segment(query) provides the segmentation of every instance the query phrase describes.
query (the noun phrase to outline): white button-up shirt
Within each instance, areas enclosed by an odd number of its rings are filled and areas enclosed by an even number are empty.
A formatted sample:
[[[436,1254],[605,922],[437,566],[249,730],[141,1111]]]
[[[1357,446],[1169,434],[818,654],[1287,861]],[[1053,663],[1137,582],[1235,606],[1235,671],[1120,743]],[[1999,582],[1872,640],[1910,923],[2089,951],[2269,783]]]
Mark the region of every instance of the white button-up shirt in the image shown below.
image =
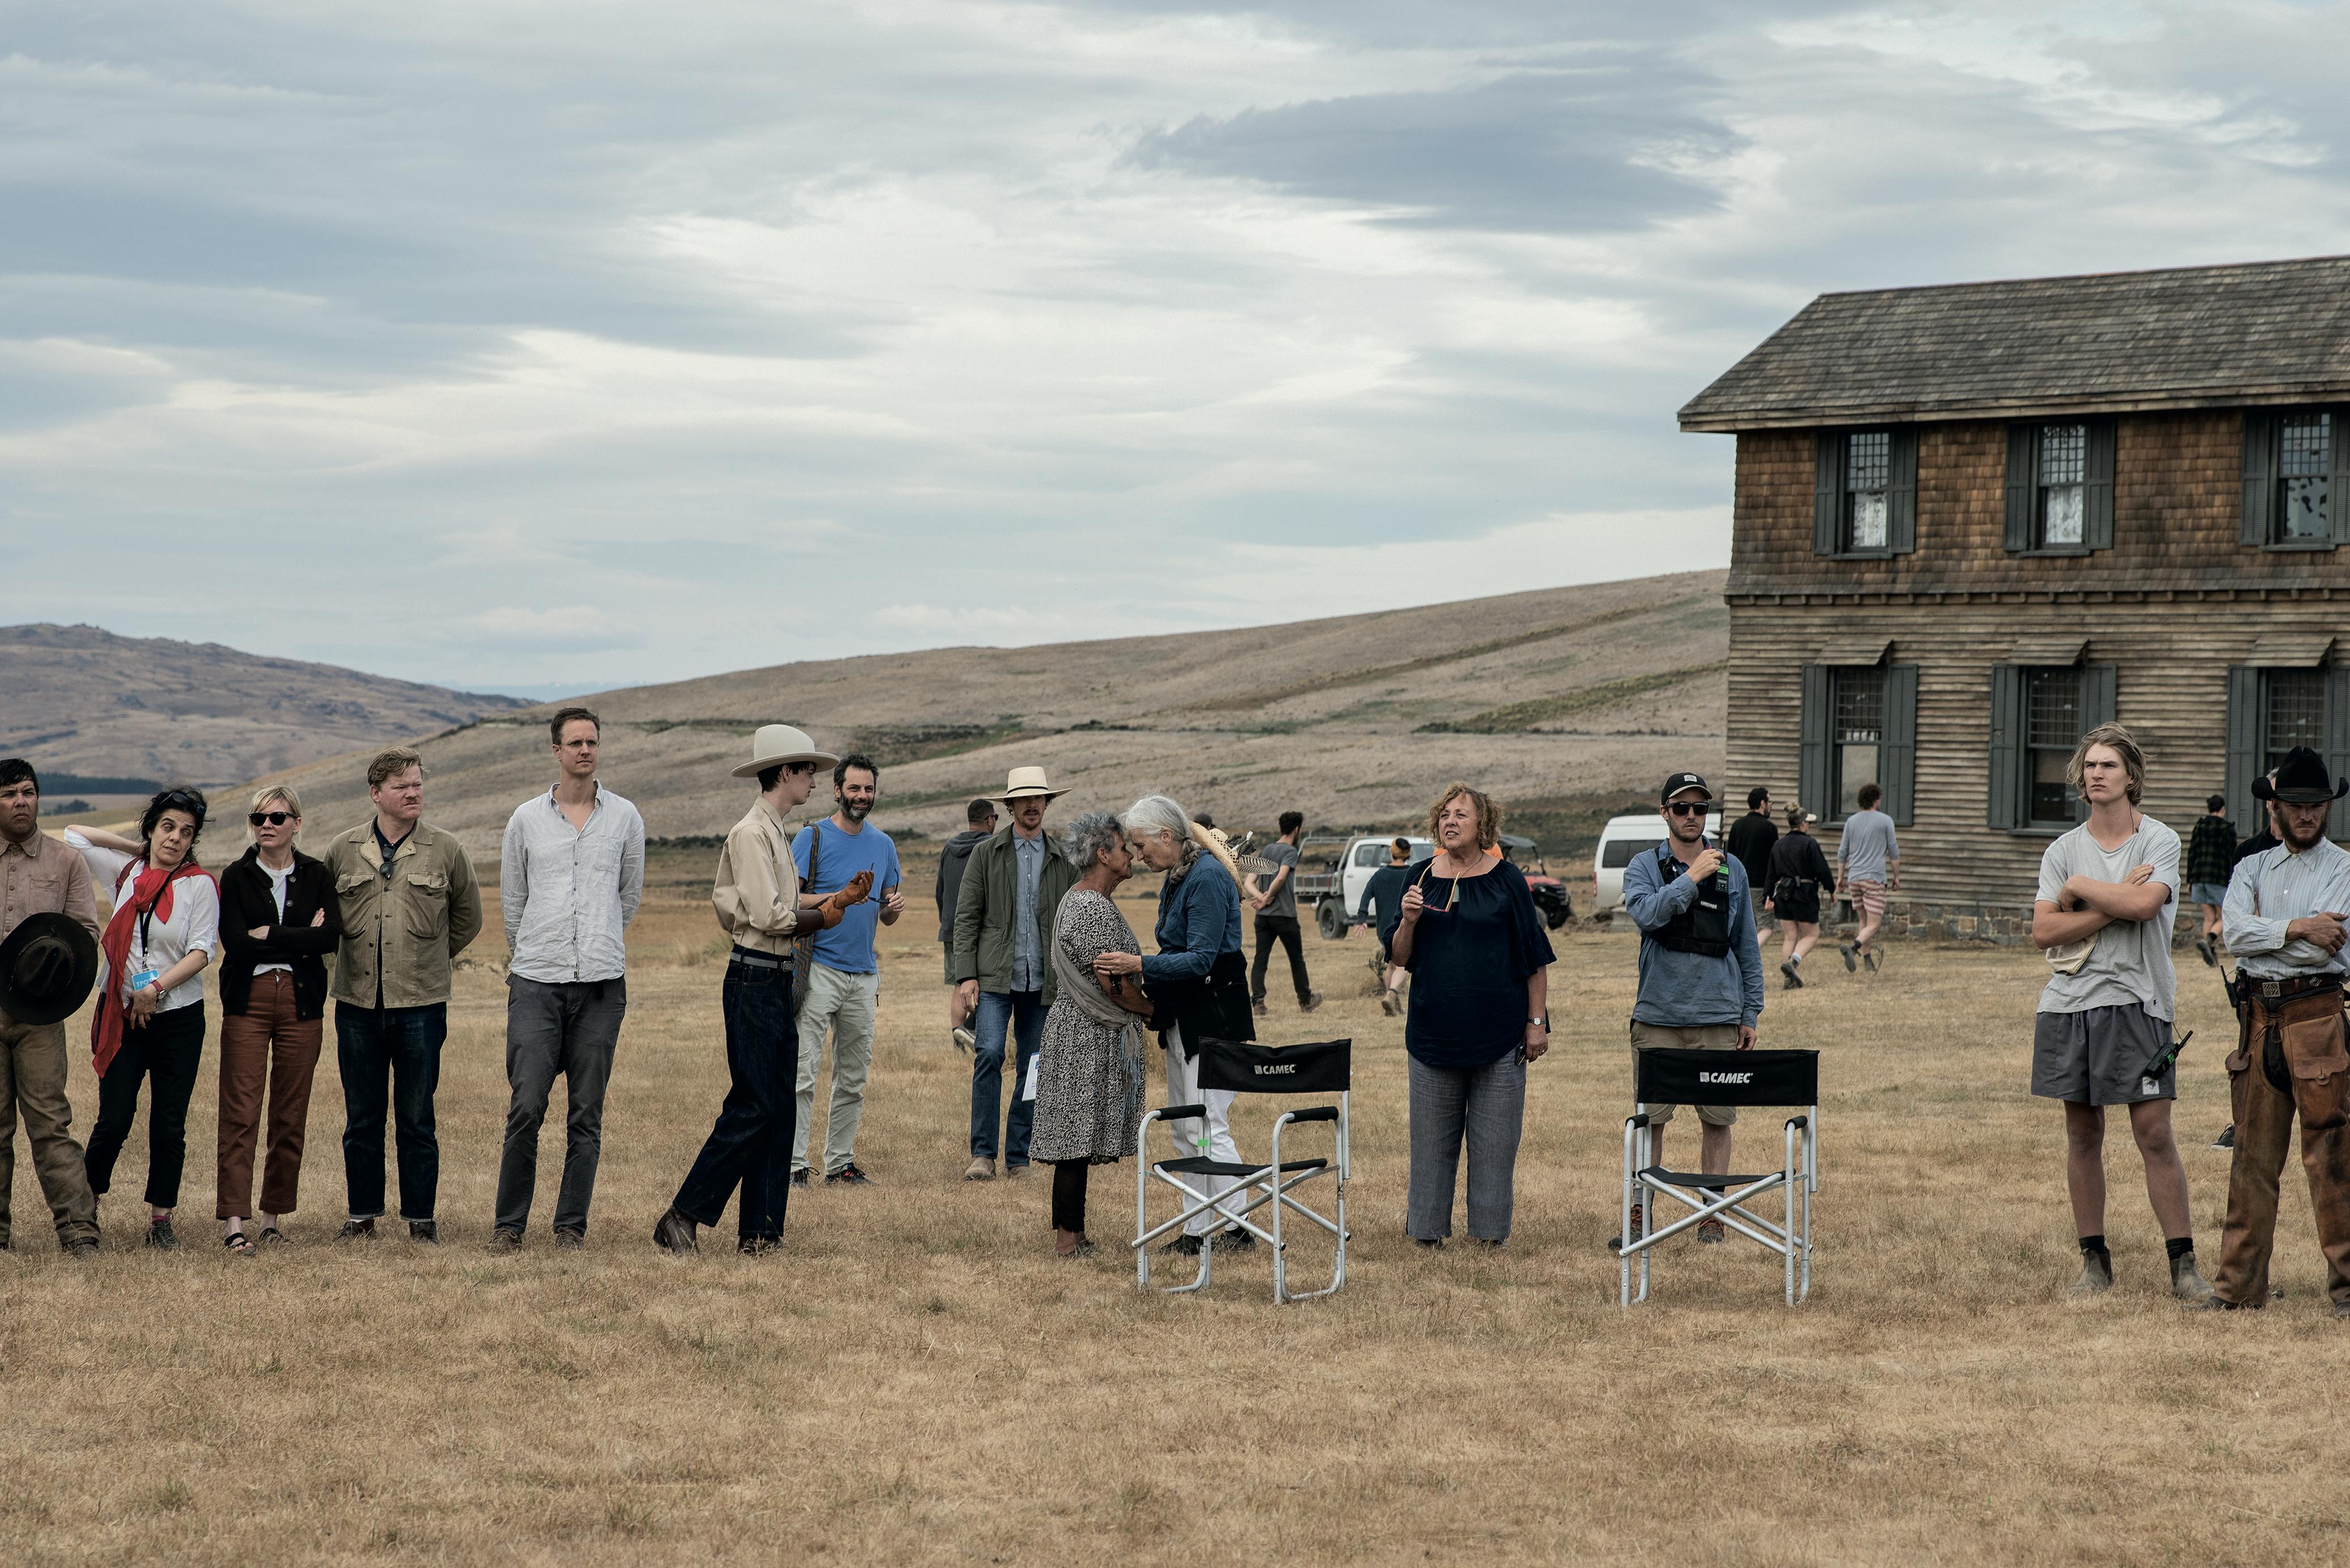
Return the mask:
[[[2223,909],[2224,940],[2242,973],[2268,980],[2287,980],[2350,972],[2350,946],[2333,955],[2305,940],[2286,940],[2285,931],[2292,919],[2324,912],[2350,913],[2350,852],[2323,837],[2310,849],[2295,856],[2283,845],[2246,858],[2235,867]]]
[[[510,819],[503,840],[501,898],[512,973],[544,984],[618,979],[625,973],[624,931],[639,908],[642,891],[645,836],[641,817],[631,803],[598,784],[587,826],[576,830],[550,791],[519,805]]]

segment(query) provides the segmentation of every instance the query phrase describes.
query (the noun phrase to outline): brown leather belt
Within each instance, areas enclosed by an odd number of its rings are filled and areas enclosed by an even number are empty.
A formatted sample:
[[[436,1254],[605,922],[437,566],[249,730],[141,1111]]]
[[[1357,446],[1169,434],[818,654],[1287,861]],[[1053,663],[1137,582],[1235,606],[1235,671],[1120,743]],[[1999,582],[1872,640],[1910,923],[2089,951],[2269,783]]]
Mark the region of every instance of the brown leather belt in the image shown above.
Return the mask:
[[[2245,991],[2251,999],[2267,1007],[2330,991],[2339,991],[2343,984],[2343,976],[2326,975],[2299,980],[2274,981],[2255,979],[2249,981]]]

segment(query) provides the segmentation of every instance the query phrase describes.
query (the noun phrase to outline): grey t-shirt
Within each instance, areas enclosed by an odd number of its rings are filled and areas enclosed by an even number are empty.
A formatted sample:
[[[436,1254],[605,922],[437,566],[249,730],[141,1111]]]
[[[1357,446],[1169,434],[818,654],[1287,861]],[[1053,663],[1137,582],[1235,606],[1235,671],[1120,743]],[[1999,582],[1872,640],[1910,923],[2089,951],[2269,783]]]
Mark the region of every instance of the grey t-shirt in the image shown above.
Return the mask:
[[[2137,922],[2115,921],[2101,929],[2087,960],[2076,973],[2053,972],[2038,1006],[2043,1012],[2074,1012],[2100,1007],[2137,1005],[2165,1022],[2174,1018],[2175,980],[2168,946],[2178,898],[2180,845],[2176,833],[2149,815],[2142,816],[2137,830],[2114,852],[2100,847],[2085,823],[2057,838],[2043,854],[2037,893],[2038,900],[2057,903],[2066,880],[2076,874],[2102,882],[2121,882],[2138,864],[2152,866],[2152,880],[2168,889],[2163,908],[2154,919]]]
[[[1841,831],[1838,852],[1849,880],[1885,883],[1888,880],[1887,860],[1899,858],[1893,818],[1875,808],[1858,812],[1847,819]]]
[[[1299,848],[1295,845],[1277,840],[1261,851],[1262,857],[1278,867],[1288,867],[1290,874],[1259,913],[1268,917],[1296,918],[1295,882],[1296,869],[1300,860]],[[1259,873],[1259,887],[1269,887],[1278,870]]]

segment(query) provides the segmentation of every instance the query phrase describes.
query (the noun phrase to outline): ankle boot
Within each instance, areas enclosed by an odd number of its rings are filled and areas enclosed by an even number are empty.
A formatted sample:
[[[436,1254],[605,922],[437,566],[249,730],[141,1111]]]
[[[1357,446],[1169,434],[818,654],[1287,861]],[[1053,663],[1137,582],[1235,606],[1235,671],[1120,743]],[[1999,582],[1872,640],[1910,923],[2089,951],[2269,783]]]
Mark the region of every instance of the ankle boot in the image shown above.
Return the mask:
[[[2199,1305],[2213,1297],[2213,1288],[2199,1272],[2195,1253],[2190,1251],[2170,1261],[2171,1290],[2174,1297],[2183,1302]]]
[[[2101,1252],[2083,1253],[2083,1267],[2081,1274],[2068,1291],[2068,1294],[2074,1297],[2082,1297],[2103,1293],[2112,1288],[2114,1281],[2109,1254]]]

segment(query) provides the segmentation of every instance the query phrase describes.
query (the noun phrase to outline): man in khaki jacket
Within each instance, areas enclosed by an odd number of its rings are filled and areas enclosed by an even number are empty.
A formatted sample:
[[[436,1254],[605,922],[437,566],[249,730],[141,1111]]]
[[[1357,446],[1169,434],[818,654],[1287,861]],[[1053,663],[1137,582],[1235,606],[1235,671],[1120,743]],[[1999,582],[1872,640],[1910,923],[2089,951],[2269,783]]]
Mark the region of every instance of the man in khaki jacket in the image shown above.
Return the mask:
[[[396,1121],[400,1211],[413,1241],[437,1244],[438,1147],[433,1103],[446,1028],[452,959],[477,936],[484,923],[481,898],[470,860],[455,836],[421,825],[423,771],[419,754],[404,747],[380,753],[368,769],[374,819],[331,840],[323,858],[338,891],[342,924],[332,995],[348,1122],[343,1139],[349,1216],[339,1234],[344,1241],[372,1240],[385,1204],[384,1125],[388,1110]]]

